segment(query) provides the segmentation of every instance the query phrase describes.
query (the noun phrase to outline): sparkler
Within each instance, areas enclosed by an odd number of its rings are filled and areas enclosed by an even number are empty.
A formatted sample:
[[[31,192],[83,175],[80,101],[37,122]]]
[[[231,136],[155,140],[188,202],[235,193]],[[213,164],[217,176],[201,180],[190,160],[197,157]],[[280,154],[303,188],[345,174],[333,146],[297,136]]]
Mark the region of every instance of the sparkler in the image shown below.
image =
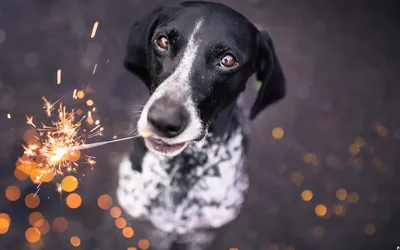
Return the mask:
[[[97,147],[116,142],[132,139],[139,136],[134,136],[106,141],[86,144],[86,139],[101,135],[103,130],[99,122],[96,122],[96,126],[86,133],[86,129],[81,130],[82,123],[86,116],[78,120],[74,110],[68,112],[60,100],[52,104],[43,97],[44,103],[43,107],[47,116],[51,117],[57,103],[59,104],[57,112],[58,114],[57,120],[52,122],[52,126],[48,126],[42,123],[41,128],[34,124],[33,117],[27,117],[27,122],[33,130],[33,136],[24,139],[26,143],[22,145],[24,152],[23,156],[19,158],[16,165],[18,169],[29,175],[34,182],[40,185],[43,182],[51,182],[56,175],[63,175],[68,172],[76,172],[81,156],[81,150]],[[96,162],[94,157],[85,155],[86,163],[93,167]],[[92,119],[90,110],[87,117]],[[59,183],[56,188],[61,191]]]
[[[72,151],[79,150],[87,149],[102,146],[108,144],[131,139],[139,137],[138,135],[136,136],[132,136],[118,139],[106,141],[93,143],[80,145],[81,146],[72,147],[71,149]]]

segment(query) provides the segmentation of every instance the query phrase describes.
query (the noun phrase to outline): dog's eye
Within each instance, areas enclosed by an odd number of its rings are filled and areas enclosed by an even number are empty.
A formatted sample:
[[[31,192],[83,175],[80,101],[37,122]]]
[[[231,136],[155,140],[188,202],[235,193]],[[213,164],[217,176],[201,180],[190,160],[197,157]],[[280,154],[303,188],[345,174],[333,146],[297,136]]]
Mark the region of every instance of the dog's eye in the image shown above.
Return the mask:
[[[160,36],[162,37],[157,38],[156,43],[158,47],[164,50],[167,50],[169,46],[168,41],[168,39],[164,36]]]
[[[237,64],[238,64],[236,60],[232,55],[228,54],[226,55],[221,59],[220,64],[223,67],[227,68],[231,68],[237,66]]]

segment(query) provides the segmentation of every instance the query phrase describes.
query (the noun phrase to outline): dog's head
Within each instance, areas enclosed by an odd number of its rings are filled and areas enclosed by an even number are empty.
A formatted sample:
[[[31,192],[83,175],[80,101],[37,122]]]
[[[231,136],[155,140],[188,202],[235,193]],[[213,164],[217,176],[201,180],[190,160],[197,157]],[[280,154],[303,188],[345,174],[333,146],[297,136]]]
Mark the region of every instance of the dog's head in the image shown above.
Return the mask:
[[[147,147],[154,152],[170,156],[176,155],[183,151],[188,144],[201,140],[205,135],[209,126],[217,115],[226,108],[232,105],[238,97],[245,89],[248,78],[255,72],[258,80],[262,82],[260,90],[251,110],[250,118],[254,119],[262,109],[284,97],[285,93],[285,82],[283,73],[275,54],[273,44],[267,33],[259,32],[255,26],[239,13],[221,4],[195,1],[183,3],[173,6],[158,8],[134,24],[132,28],[124,61],[125,68],[142,79],[149,89],[151,95],[144,107],[137,125],[138,131],[145,139]],[[147,136],[149,130],[152,134],[151,138]]]

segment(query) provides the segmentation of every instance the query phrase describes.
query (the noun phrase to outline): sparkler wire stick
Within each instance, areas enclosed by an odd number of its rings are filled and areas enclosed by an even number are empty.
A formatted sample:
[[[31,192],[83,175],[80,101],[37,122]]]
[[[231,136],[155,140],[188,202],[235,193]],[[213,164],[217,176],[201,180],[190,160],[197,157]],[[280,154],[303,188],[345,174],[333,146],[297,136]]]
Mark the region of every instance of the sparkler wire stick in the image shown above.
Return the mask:
[[[119,141],[123,141],[139,137],[140,136],[129,136],[131,137],[127,137],[113,140],[100,142],[92,143],[81,145],[74,147],[69,148],[70,151],[81,150],[97,147],[112,143],[119,142]]]

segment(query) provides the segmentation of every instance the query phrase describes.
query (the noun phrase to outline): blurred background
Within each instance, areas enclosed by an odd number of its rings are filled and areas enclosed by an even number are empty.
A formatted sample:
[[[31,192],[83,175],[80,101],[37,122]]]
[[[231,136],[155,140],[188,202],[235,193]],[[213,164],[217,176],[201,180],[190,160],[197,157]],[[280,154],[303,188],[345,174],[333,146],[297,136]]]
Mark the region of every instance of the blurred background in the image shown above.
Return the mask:
[[[400,172],[398,168],[400,148],[400,85],[398,81],[400,58],[397,12],[398,6],[387,1],[334,0],[304,1],[270,0],[220,0],[225,4],[239,11],[260,27],[269,31],[288,80],[288,95],[284,100],[264,111],[252,124],[252,140],[248,166],[251,176],[251,186],[249,196],[239,218],[222,229],[211,249],[269,250],[394,249],[400,244]],[[151,249],[151,244],[141,234],[141,227],[122,215],[114,198],[116,163],[121,153],[129,149],[131,143],[123,142],[91,150],[85,153],[96,157],[97,164],[93,169],[83,163],[75,175],[80,184],[74,189],[74,182],[69,183],[72,191],[59,193],[56,185],[60,180],[42,184],[39,191],[27,175],[15,168],[17,159],[24,153],[21,144],[27,136],[26,114],[37,124],[46,120],[42,96],[53,102],[63,97],[66,108],[92,112],[93,119],[84,123],[88,126],[99,121],[104,129],[104,136],[91,139],[97,141],[123,136],[130,129],[133,110],[146,101],[148,95],[143,84],[124,70],[121,63],[130,26],[147,12],[160,4],[176,2],[171,0],[68,0],[16,0],[10,1],[2,0],[0,7],[0,249],[9,250],[42,249],[56,250],[69,249]],[[258,86],[253,79],[243,96],[247,107],[251,105]],[[72,98],[76,88],[76,99]]]

